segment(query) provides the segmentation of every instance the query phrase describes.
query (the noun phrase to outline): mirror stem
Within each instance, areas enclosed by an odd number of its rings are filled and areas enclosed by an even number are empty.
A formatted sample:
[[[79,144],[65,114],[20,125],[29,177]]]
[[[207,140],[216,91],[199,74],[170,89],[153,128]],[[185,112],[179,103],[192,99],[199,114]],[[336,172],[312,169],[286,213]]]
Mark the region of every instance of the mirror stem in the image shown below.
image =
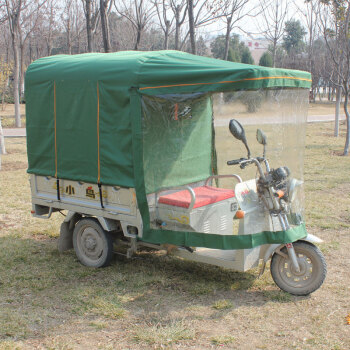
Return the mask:
[[[243,140],[243,142],[247,150],[248,154],[248,159],[250,159],[250,154],[251,156],[250,150],[246,141],[247,140]]]

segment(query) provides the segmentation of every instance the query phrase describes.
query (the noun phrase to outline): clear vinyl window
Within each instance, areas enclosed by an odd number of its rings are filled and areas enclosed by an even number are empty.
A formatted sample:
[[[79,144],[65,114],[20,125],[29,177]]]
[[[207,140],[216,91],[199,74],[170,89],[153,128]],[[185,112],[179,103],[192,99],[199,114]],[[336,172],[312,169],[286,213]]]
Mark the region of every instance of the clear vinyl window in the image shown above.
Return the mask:
[[[256,233],[265,230],[278,230],[278,225],[269,214],[257,192],[256,181],[258,174],[256,166],[252,164],[242,169],[238,165],[228,166],[226,161],[247,157],[247,150],[242,142],[233,137],[229,129],[229,123],[232,118],[238,120],[244,128],[248,146],[252,157],[263,156],[263,146],[256,141],[257,128],[262,129],[267,138],[266,155],[272,170],[288,166],[288,179],[296,178],[299,186],[294,186],[290,212],[302,215],[303,209],[303,193],[301,184],[303,172],[303,163],[308,95],[307,89],[266,89],[256,91],[236,91],[212,94],[187,94],[152,96],[142,96],[143,157],[145,182],[152,228],[181,231],[209,233],[226,235],[239,234],[236,212],[246,206],[246,211],[256,211],[254,215],[245,217],[246,233]],[[247,200],[243,203],[241,193],[250,193]],[[238,179],[234,174],[238,175],[244,182],[237,188]]]

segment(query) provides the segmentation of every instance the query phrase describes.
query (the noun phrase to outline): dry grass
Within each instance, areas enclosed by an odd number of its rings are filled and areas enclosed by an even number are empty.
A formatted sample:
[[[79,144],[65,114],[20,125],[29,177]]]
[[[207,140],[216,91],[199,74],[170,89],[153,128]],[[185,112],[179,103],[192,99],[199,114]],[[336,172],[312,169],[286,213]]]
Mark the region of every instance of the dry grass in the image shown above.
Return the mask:
[[[238,101],[232,102],[225,105],[221,105],[221,109],[219,114],[231,116],[232,115],[239,115],[240,118],[249,117],[256,117],[258,113],[251,113],[247,112],[246,108],[243,104]],[[330,102],[318,102],[314,103],[310,103],[308,106],[308,116],[325,115],[334,115],[335,111],[335,104]],[[258,115],[259,113],[259,117],[271,117],[271,112],[274,113],[273,109],[268,108],[274,106],[269,106],[269,104],[265,104],[263,107],[259,108]],[[340,109],[340,113],[344,115],[343,104]],[[217,103],[214,107],[219,107]],[[218,113],[215,114],[218,115]]]
[[[2,104],[0,104],[0,116],[3,117],[13,117],[14,115],[14,104],[5,104],[5,106],[4,110]],[[25,114],[25,104],[21,104],[20,107],[20,114]]]
[[[322,102],[318,102],[314,103],[309,103],[308,115],[330,115],[334,114],[335,107],[334,103]],[[3,111],[0,104],[0,117],[2,120],[2,126],[6,128],[11,128],[15,127],[14,112],[14,104],[6,104]],[[26,123],[25,114],[25,104],[20,104],[20,108],[22,127],[25,127]],[[245,107],[241,104],[237,104],[235,111],[235,113],[241,113],[241,116],[250,116],[245,111]],[[341,113],[343,113],[343,109],[341,107]]]
[[[57,236],[62,217],[57,213],[48,221],[32,218],[28,178],[25,172],[25,139],[6,139],[9,154],[2,157],[3,167],[8,170],[0,172],[0,349],[157,349],[161,348],[212,349],[343,349],[350,349],[350,326],[346,324],[346,316],[350,313],[349,236],[350,213],[349,182],[350,164],[349,158],[334,155],[334,151],[342,150],[344,138],[332,138],[332,124],[313,124],[308,126],[305,170],[306,190],[306,214],[309,231],[318,235],[326,241],[321,247],[328,262],[328,275],[324,286],[309,297],[295,297],[280,291],[274,284],[268,271],[258,280],[256,270],[246,273],[239,273],[169,257],[159,252],[140,252],[133,261],[115,257],[111,267],[97,270],[86,268],[79,264],[73,252],[59,254],[56,248]]]
[[[7,128],[11,128],[15,127],[14,110],[14,105],[12,104],[6,104],[4,109],[3,110],[1,103],[0,105],[0,113],[1,123],[3,127]],[[22,127],[25,127],[26,123],[25,114],[25,104],[21,104],[20,107],[20,111],[21,117]]]
[[[317,102],[315,103],[310,103],[308,109],[308,114],[311,115],[331,115],[335,113],[335,104],[330,102]],[[343,105],[342,103],[340,110],[340,114],[344,114]]]

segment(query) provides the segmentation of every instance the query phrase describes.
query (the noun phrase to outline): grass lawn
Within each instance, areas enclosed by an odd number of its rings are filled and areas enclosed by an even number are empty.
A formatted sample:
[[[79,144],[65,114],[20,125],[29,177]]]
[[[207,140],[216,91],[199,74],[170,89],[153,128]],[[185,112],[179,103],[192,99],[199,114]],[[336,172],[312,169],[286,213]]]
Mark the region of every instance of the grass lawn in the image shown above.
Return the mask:
[[[0,113],[1,123],[3,127],[6,127],[11,128],[15,127],[14,110],[14,105],[12,104],[7,104],[3,107],[0,103]],[[25,121],[26,123],[25,116],[25,104],[21,104],[20,107],[20,111],[21,117],[22,127],[25,127]]]
[[[64,217],[56,212],[50,220],[31,218],[30,192],[28,183],[25,139],[6,139],[7,155],[3,155],[0,179],[0,349],[217,349],[322,349],[345,350],[350,348],[350,326],[345,323],[350,310],[350,259],[349,255],[350,239],[350,158],[338,156],[344,145],[344,137],[333,138],[333,123],[308,124],[304,179],[306,183],[306,214],[308,230],[326,241],[320,246],[328,262],[328,276],[323,286],[309,297],[295,297],[281,291],[274,284],[268,270],[259,280],[256,270],[245,273],[238,273],[207,265],[183,261],[160,252],[142,251],[132,260],[115,257],[111,266],[103,269],[89,269],[80,264],[72,251],[60,255],[56,248],[59,227]]]

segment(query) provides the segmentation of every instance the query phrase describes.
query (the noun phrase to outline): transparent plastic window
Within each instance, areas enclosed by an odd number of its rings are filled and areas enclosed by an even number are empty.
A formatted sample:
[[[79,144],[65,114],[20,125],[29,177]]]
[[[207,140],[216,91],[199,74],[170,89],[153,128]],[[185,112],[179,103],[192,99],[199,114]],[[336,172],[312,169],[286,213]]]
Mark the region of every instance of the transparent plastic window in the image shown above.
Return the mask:
[[[143,153],[145,184],[150,212],[151,227],[169,230],[210,233],[225,235],[256,233],[268,230],[273,231],[281,230],[278,221],[269,215],[269,211],[257,191],[256,181],[259,177],[256,166],[251,164],[242,169],[238,165],[228,166],[227,161],[247,157],[246,147],[230,133],[229,123],[232,118],[238,120],[244,128],[247,141],[252,157],[263,156],[263,146],[257,142],[256,133],[258,128],[264,131],[267,138],[266,153],[271,169],[283,168],[288,174],[288,185],[294,200],[288,200],[288,217],[291,224],[299,224],[303,214],[304,196],[301,183],[303,179],[303,165],[308,97],[308,89],[266,89],[257,91],[237,91],[213,94],[189,94],[167,95],[152,97],[144,95],[142,99],[143,121]],[[245,211],[244,225],[239,225],[242,220],[237,218],[237,212],[240,208]],[[239,186],[237,177],[219,177],[236,174],[244,180]],[[276,184],[286,191],[286,184]],[[293,178],[299,180],[290,185]]]

